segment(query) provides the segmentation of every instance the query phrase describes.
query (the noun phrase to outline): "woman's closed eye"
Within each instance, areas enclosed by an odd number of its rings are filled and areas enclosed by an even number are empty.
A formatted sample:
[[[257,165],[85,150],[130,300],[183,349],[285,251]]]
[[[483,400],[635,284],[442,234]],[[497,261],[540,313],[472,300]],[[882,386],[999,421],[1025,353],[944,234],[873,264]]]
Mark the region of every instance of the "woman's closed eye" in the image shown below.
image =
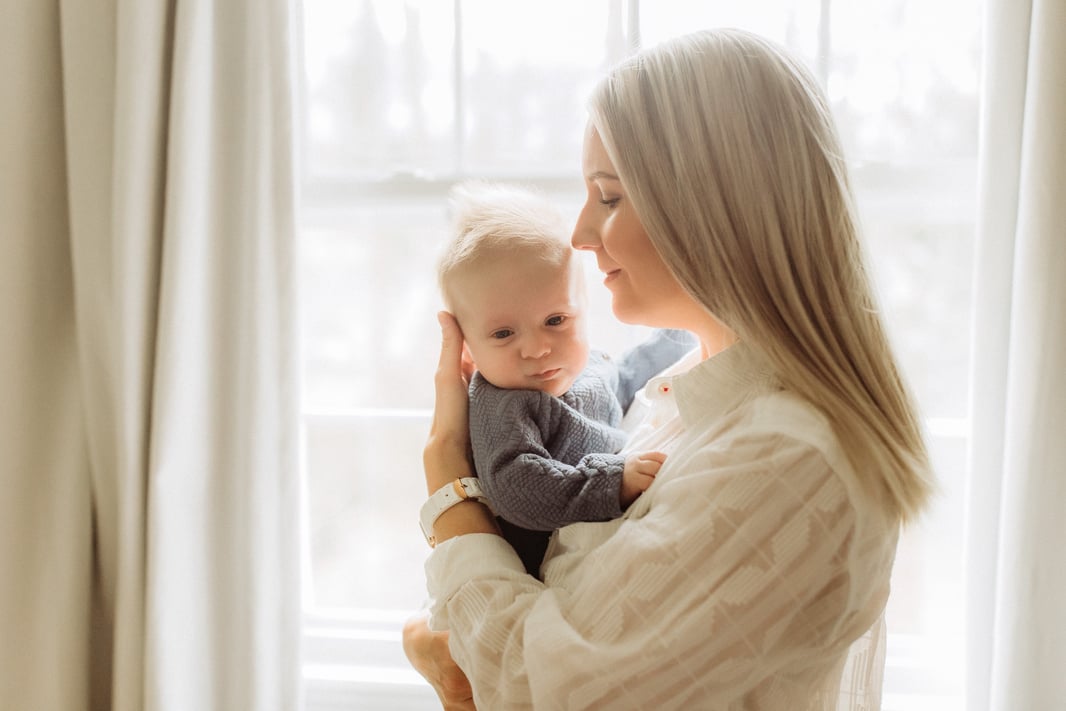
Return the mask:
[[[617,206],[621,199],[620,197],[613,197],[609,198],[605,197],[601,197],[599,201],[602,205],[606,206],[608,209],[612,209]]]

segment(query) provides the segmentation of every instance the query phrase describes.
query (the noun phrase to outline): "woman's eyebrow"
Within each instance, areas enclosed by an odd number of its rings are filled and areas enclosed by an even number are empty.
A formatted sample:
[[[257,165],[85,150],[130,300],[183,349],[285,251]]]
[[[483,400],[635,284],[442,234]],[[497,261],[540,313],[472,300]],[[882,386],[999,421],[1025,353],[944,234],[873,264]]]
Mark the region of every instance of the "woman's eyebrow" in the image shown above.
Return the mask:
[[[597,171],[588,175],[587,178],[590,181],[594,181],[600,179],[606,179],[618,181],[620,179],[615,175],[605,171]]]

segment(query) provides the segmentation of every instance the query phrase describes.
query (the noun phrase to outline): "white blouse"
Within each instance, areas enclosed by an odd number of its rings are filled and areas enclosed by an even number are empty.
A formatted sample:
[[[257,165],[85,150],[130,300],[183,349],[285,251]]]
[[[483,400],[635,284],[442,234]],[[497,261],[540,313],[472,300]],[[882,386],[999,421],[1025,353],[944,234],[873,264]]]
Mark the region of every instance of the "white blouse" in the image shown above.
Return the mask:
[[[658,449],[669,454],[653,485],[617,521],[568,525],[553,536],[543,570],[544,584],[526,574],[518,557],[502,538],[488,534],[461,535],[438,545],[426,562],[432,629],[449,629],[452,655],[471,681],[478,709],[812,709],[866,711],[879,709],[884,646],[883,618],[899,525],[886,507],[864,495],[825,418],[808,403],[781,388],[745,345],[739,344],[701,363],[696,353],[649,382],[627,418],[632,450]]]

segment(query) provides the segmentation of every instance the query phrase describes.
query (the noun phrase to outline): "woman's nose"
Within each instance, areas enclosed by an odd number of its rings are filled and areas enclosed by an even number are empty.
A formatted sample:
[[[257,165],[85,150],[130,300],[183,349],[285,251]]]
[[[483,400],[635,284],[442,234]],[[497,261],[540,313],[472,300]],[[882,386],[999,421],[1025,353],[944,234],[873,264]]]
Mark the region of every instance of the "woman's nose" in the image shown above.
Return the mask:
[[[600,245],[600,239],[597,229],[588,213],[590,205],[586,204],[582,209],[577,218],[571,239],[572,246],[576,249],[581,250],[596,250]]]

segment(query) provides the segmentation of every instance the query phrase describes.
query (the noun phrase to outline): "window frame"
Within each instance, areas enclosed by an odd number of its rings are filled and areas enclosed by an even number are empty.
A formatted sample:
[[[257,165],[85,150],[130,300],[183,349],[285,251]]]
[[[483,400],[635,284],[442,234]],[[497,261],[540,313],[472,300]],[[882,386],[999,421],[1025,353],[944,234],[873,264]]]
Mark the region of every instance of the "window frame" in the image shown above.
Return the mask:
[[[354,708],[398,711],[436,707],[438,698],[426,682],[410,667],[402,651],[401,632],[407,614],[386,610],[315,608],[312,591],[306,588],[303,627],[303,673],[306,707],[311,711]],[[462,65],[462,0],[454,0],[456,28],[454,57],[456,122],[455,134],[456,166],[453,176],[431,179],[399,172],[382,180],[360,180],[310,175],[305,169],[300,188],[300,227],[329,221],[336,206],[359,207],[389,203],[444,201],[451,186],[467,177],[463,172]],[[957,689],[948,688],[930,672],[921,651],[925,645],[920,635],[889,633],[885,677],[884,711],[963,708]],[[885,195],[893,198],[875,209],[893,210],[928,207],[931,203],[957,218],[964,209],[952,187],[958,180],[945,180],[943,168],[892,171]],[[554,194],[570,192],[579,197],[584,188],[578,175],[497,175],[476,177],[529,184]],[[926,429],[932,444],[969,439],[969,421],[964,417],[926,418]],[[619,28],[621,46],[639,46],[640,0],[609,0],[604,6],[613,5],[625,19]],[[374,412],[364,410],[330,413],[303,411],[300,419],[306,429],[309,419],[374,417]],[[829,47],[830,1],[818,0],[821,12],[817,46]],[[918,187],[933,185],[945,191],[940,199],[933,199]],[[404,416],[429,420],[429,410],[404,410]],[[824,83],[828,66],[821,60],[814,69]],[[957,178],[970,168],[958,165],[949,171]],[[854,182],[862,183],[863,169],[858,166],[853,173]],[[300,471],[305,487],[310,485],[310,472]],[[309,551],[309,533],[305,528],[303,546]]]

